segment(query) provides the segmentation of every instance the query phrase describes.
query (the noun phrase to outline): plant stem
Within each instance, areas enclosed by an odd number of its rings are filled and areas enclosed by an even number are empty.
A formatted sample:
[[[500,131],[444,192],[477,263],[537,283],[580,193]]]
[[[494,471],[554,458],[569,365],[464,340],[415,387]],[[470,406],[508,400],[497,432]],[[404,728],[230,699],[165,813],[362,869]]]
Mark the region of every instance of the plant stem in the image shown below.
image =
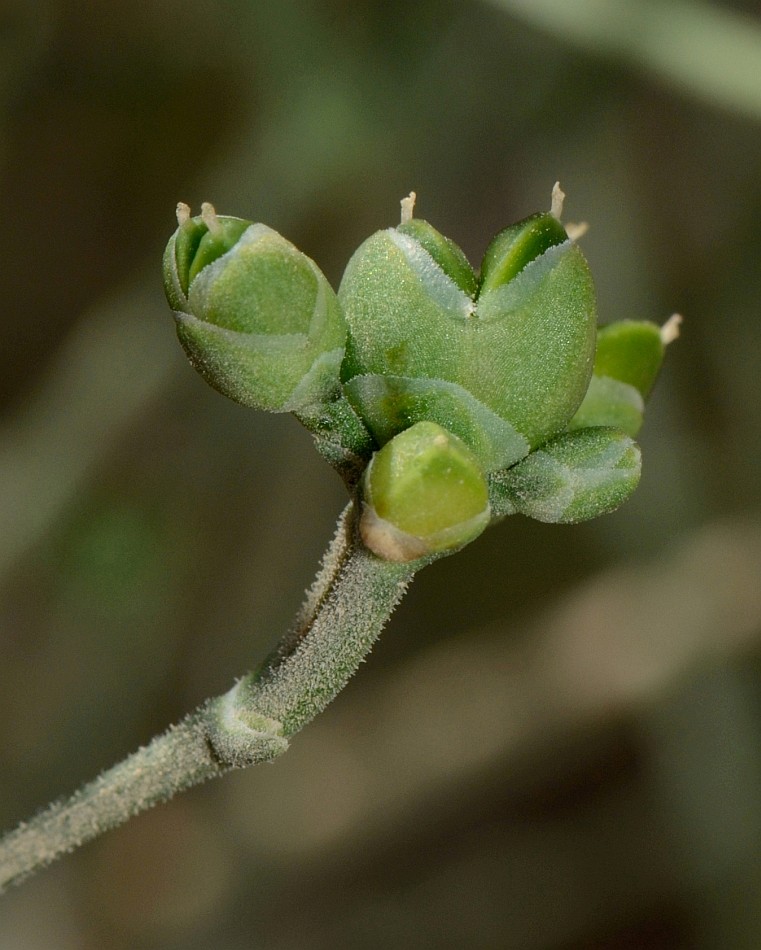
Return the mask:
[[[350,504],[341,516],[335,536],[294,627],[257,672],[241,679],[227,694],[208,701],[189,716],[65,800],[54,804],[0,839],[0,891],[106,831],[183,790],[231,770],[270,760],[287,750],[289,738],[316,716],[340,691],[370,651],[381,630],[422,561],[400,565],[380,560],[365,548],[357,534],[354,504]]]

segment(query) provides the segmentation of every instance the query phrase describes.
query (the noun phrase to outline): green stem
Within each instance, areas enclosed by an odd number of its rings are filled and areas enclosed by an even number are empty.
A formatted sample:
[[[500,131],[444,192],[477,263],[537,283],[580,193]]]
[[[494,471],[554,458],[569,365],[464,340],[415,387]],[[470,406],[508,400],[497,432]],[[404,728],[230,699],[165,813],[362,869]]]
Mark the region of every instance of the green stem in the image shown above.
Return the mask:
[[[231,770],[270,760],[287,750],[289,739],[329,704],[366,657],[421,562],[403,565],[382,561],[366,549],[357,535],[354,505],[350,504],[340,519],[336,535],[294,627],[258,672],[242,679],[226,694],[211,700],[147,745],[82,788],[66,801],[56,803],[0,839],[0,891],[106,831],[179,792]]]

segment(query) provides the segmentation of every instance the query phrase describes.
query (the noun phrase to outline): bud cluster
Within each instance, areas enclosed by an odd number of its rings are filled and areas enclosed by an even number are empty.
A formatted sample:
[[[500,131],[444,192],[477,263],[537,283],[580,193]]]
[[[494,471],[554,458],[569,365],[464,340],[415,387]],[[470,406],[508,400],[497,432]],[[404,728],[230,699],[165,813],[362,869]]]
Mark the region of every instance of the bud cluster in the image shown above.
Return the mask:
[[[423,220],[412,218],[413,195],[404,200],[401,225],[374,233],[354,252],[336,294],[316,264],[268,226],[217,214],[209,204],[194,218],[185,205],[178,206],[178,227],[167,247],[164,262],[165,289],[176,319],[178,336],[191,362],[212,386],[245,406],[293,412],[315,435],[318,447],[362,498],[361,532],[366,545],[381,558],[403,562],[442,555],[468,544],[491,522],[513,511],[554,523],[580,521],[613,510],[637,487],[640,453],[633,440],[641,424],[644,405],[676,325],[626,321],[597,330],[594,287],[587,261],[559,219],[563,195],[556,186],[551,212],[535,214],[503,230],[490,242],[477,274],[460,248]]]

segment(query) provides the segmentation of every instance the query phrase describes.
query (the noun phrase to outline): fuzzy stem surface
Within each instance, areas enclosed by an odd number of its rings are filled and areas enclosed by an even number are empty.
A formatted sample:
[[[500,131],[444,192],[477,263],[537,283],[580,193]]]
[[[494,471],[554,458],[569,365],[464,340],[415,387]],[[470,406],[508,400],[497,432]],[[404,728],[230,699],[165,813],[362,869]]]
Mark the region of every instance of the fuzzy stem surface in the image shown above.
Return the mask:
[[[350,504],[341,516],[335,536],[323,560],[322,566],[293,627],[257,672],[242,678],[228,693],[208,701],[176,725],[63,801],[56,802],[0,839],[0,892],[56,859],[179,792],[232,770],[274,759],[288,748],[288,739],[325,708],[340,691],[365,658],[422,561],[398,565],[381,560],[365,548],[358,535],[354,504]]]

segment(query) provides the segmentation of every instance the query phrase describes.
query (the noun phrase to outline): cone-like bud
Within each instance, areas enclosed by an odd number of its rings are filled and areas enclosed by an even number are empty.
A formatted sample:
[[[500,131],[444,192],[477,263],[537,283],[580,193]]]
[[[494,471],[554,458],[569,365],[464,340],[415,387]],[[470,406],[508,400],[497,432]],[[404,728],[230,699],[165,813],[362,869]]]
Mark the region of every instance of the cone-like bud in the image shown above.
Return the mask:
[[[665,348],[662,329],[652,322],[627,320],[603,326],[598,332],[594,371],[587,393],[578,410],[569,424],[569,430],[593,426],[615,426],[633,437],[637,435],[643,422],[644,404],[656,379],[664,358]]]
[[[433,419],[465,440],[487,471],[509,466],[565,427],[585,394],[593,366],[596,318],[593,284],[586,261],[553,215],[533,215],[498,235],[487,250],[479,287],[470,276],[472,272],[461,250],[424,222],[411,221],[371,236],[350,260],[338,293],[350,331],[342,373],[347,396],[380,443],[418,420]],[[467,394],[467,425],[449,407],[455,386]],[[384,392],[382,408],[368,402],[369,393]]]
[[[506,496],[517,511],[540,521],[554,523],[574,523],[590,519],[614,510],[628,498],[637,486],[640,477],[641,459],[638,445],[624,433],[612,428],[595,427],[562,434],[539,448],[500,477],[500,493]]]
[[[487,483],[477,459],[462,441],[435,423],[420,421],[395,437],[374,455],[363,479],[363,510],[359,529],[365,544],[380,558],[405,563],[429,555],[454,551],[476,538],[489,523],[490,513]]]
[[[317,265],[271,228],[236,218],[217,216],[208,204],[200,217],[185,216],[169,242],[164,257],[164,280],[167,297],[175,313],[178,336],[192,364],[213,387],[243,405],[275,411],[293,411],[333,399],[338,391],[340,365],[343,358],[346,329],[336,296]]]

